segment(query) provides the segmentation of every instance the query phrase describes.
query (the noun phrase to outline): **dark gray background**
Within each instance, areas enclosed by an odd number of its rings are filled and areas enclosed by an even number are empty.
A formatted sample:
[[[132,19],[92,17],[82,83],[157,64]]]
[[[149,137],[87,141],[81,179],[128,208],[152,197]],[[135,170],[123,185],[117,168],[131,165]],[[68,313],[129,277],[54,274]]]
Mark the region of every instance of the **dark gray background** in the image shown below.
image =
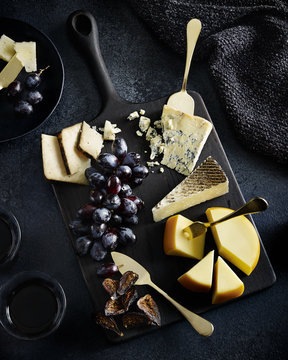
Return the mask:
[[[85,63],[71,44],[66,33],[65,22],[70,13],[78,9],[84,9],[92,12],[98,23],[102,53],[113,82],[119,94],[128,101],[139,103],[159,98],[180,89],[185,61],[157,40],[143,22],[139,20],[124,1],[87,0],[61,1],[22,1],[0,0],[0,16],[11,17],[26,21],[44,32],[53,40],[63,59],[65,70],[65,84],[62,98],[56,110],[47,122],[31,134],[15,141],[0,144],[0,201],[13,211],[21,225],[23,236],[19,257],[13,267],[0,269],[0,284],[6,281],[11,275],[23,270],[41,270],[57,278],[66,292],[68,303],[65,319],[56,333],[46,339],[30,342],[16,340],[0,329],[0,359],[163,359],[286,359],[288,355],[287,345],[288,325],[287,294],[287,262],[284,250],[288,227],[287,212],[287,168],[245,150],[239,143],[220,104],[220,100],[213,88],[206,64],[193,64],[188,84],[189,89],[198,91],[202,95],[246,200],[254,196],[262,196],[268,200],[270,207],[268,211],[260,215],[255,215],[254,219],[277,276],[277,284],[261,292],[211,311],[204,315],[216,326],[212,337],[206,339],[197,335],[185,320],[178,323],[120,345],[110,345],[90,320],[91,304],[59,210],[51,186],[45,181],[42,171],[40,133],[52,134],[64,127],[83,120],[91,120],[101,109],[101,97]]]

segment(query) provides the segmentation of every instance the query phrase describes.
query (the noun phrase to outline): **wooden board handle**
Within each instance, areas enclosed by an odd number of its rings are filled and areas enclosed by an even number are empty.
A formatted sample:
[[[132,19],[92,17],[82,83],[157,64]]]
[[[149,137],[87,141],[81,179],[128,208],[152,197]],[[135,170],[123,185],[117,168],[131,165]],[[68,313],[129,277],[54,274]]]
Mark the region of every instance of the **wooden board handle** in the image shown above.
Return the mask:
[[[96,21],[94,17],[90,12],[78,10],[68,16],[67,24],[69,33],[77,48],[81,50],[86,59],[89,63],[93,76],[94,76],[101,94],[105,107],[108,103],[115,102],[124,102],[117,93],[111,80],[100,50],[98,29]]]

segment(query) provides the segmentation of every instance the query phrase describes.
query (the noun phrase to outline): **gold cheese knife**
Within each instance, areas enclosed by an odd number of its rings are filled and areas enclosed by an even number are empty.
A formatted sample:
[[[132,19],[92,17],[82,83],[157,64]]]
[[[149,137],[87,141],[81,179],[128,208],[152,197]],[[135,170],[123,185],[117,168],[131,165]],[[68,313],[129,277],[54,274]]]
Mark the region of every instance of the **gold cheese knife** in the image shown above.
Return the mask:
[[[194,115],[194,101],[192,97],[187,93],[186,89],[188,76],[190,68],[191,62],[195,47],[197,41],[201,30],[201,24],[200,20],[196,19],[191,19],[187,25],[187,45],[186,62],[184,76],[181,91],[173,94],[169,97],[167,104],[168,105],[189,115],[192,116]]]
[[[127,271],[132,271],[138,274],[139,277],[135,285],[149,285],[166,298],[172,304],[176,307],[179,311],[188,321],[198,333],[204,336],[210,336],[213,332],[214,328],[212,324],[208,321],[198,315],[187,309],[181,305],[173,299],[165,292],[161,289],[151,280],[150,273],[140,264],[130,257],[124,254],[115,251],[110,253],[114,262],[118,267],[121,274],[125,273]]]

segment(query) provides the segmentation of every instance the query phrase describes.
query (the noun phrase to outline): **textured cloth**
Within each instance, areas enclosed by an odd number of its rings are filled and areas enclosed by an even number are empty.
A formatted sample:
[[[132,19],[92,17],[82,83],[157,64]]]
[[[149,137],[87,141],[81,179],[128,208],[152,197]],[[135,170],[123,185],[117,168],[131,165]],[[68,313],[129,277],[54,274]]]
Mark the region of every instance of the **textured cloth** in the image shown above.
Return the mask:
[[[196,60],[208,60],[210,70],[226,112],[227,118],[231,120],[239,138],[250,150],[269,156],[281,163],[288,163],[288,22],[288,6],[286,2],[274,0],[177,0],[128,0],[132,6],[158,36],[178,53],[183,54],[186,50],[186,25],[191,18],[199,18],[202,23],[202,29],[195,52]]]

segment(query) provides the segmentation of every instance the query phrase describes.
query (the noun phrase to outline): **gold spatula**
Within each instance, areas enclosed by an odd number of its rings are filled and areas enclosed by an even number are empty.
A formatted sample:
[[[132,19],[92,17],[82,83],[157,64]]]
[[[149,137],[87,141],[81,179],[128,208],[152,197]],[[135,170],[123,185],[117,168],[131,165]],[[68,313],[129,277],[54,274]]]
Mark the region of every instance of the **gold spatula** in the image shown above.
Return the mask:
[[[187,45],[186,62],[183,82],[181,91],[173,94],[169,98],[167,104],[168,105],[189,115],[192,116],[194,115],[194,101],[192,97],[187,93],[186,89],[188,76],[190,68],[191,62],[197,40],[201,30],[201,24],[200,20],[196,19],[191,19],[187,25]]]
[[[149,272],[140,264],[130,257],[124,254],[115,251],[110,253],[115,264],[119,267],[119,271],[123,274],[127,271],[132,271],[140,275],[135,285],[149,285],[161,294],[176,307],[189,322],[198,333],[204,336],[210,336],[213,332],[214,328],[212,324],[208,321],[196,314],[190,311],[181,305],[173,299],[165,292],[152,282]]]

